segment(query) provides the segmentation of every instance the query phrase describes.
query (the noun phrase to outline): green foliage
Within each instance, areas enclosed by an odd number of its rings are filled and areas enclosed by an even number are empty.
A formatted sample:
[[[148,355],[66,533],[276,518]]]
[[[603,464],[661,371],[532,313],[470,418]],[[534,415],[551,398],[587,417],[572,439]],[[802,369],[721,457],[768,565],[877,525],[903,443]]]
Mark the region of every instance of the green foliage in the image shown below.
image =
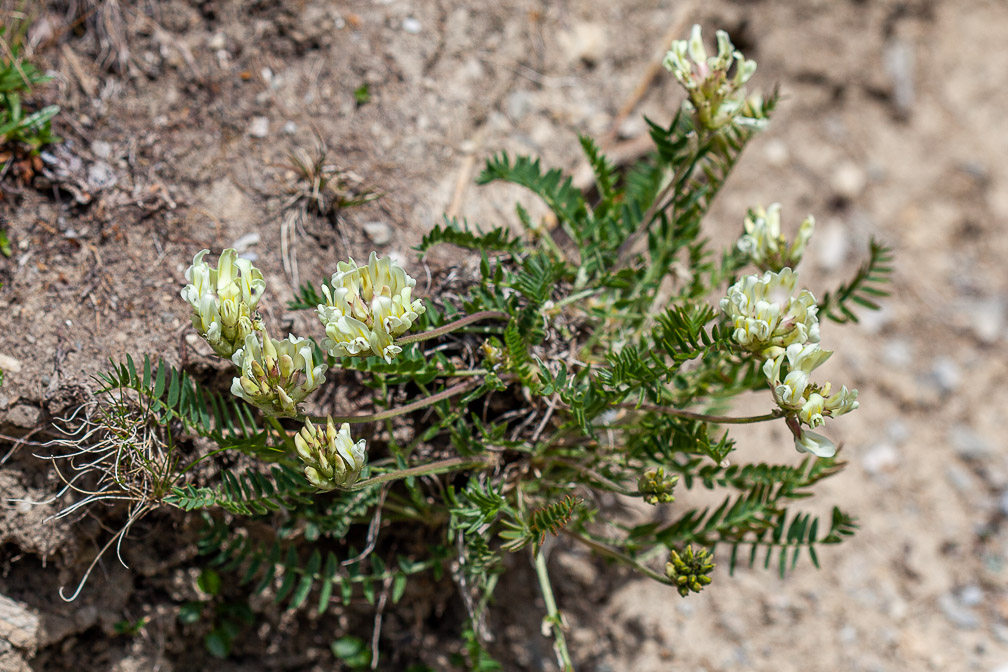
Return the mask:
[[[22,99],[35,86],[51,80],[33,64],[25,60],[22,55],[24,36],[28,27],[28,21],[23,20],[12,29],[8,26],[0,27],[0,40],[5,46],[0,55],[0,144],[18,143],[34,153],[42,146],[61,141],[51,130],[51,121],[59,112],[58,105],[51,105],[32,111],[25,109]]]
[[[893,259],[892,248],[881,243],[873,238],[869,246],[869,258],[858,270],[852,279],[832,292],[827,292],[819,304],[819,313],[837,322],[842,323],[858,320],[850,304],[855,304],[868,309],[876,310],[880,308],[876,301],[879,297],[889,296],[889,292],[882,287],[889,282],[893,270],[891,265]]]

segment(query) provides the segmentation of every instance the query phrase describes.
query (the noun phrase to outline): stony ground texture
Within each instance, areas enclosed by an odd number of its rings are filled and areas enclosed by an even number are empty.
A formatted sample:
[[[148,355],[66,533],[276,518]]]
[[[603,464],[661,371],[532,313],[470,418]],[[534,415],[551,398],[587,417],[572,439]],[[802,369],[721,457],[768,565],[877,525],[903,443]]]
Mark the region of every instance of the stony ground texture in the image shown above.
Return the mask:
[[[43,4],[32,34],[38,61],[56,77],[39,95],[64,107],[57,129],[67,143],[53,158],[51,173],[22,188],[9,184],[2,204],[15,253],[1,260],[0,417],[0,670],[182,670],[178,650],[201,648],[178,633],[164,595],[183,600],[192,578],[171,573],[191,550],[158,548],[154,526],[130,550],[131,572],[109,559],[77,603],[60,602],[57,587],[72,584],[109,533],[89,517],[44,523],[58,505],[32,506],[16,500],[47,500],[58,486],[31,433],[85,399],[106,358],[150,351],[178,363],[186,351],[186,315],[178,295],[183,270],[198,249],[238,245],[257,255],[272,294],[273,323],[299,319],[281,309],[297,280],[320,278],[347,254],[363,257],[370,248],[397,255],[423,278],[408,249],[446,210],[492,226],[510,220],[515,191],[471,185],[485,156],[503,149],[542,156],[545,163],[579,171],[576,132],[602,137],[617,155],[633,156],[645,131],[642,114],[664,122],[682,97],[670,76],[645,77],[673,35],[684,36],[693,22],[730,31],[735,42],[760,65],[754,82],[766,89],[778,82],[784,97],[771,128],[754,142],[708,221],[712,238],[727,244],[737,235],[746,207],[780,201],[787,228],[813,212],[819,225],[802,275],[816,292],[833,286],[857,267],[873,234],[895,247],[897,269],[892,296],[859,326],[824,326],[823,344],[838,351],[827,367],[832,378],[861,389],[861,409],[830,426],[851,466],[822,491],[818,507],[840,504],[860,517],[861,530],[851,543],[821,552],[822,572],[803,564],[784,581],[761,569],[719,574],[708,591],[685,600],[645,582],[612,575],[580,553],[557,548],[552,559],[580,670],[1008,670],[1008,449],[1000,427],[1008,400],[1005,326],[1008,322],[1008,137],[1004,132],[1007,5],[996,0],[665,2],[419,2],[53,1]],[[284,223],[289,151],[314,148],[322,138],[334,162],[384,196],[331,221],[308,217],[299,227]],[[223,669],[332,669],[321,636],[293,659],[277,641],[283,629],[251,637],[239,663],[208,663]],[[532,616],[510,635],[510,669],[555,669]],[[746,433],[738,446],[746,455],[768,456],[791,450],[782,428]],[[137,638],[115,637],[113,623],[147,613],[155,618]],[[353,91],[367,84],[371,100],[358,106]],[[155,592],[148,577],[170,576]],[[67,18],[75,10],[89,15],[76,25]]]

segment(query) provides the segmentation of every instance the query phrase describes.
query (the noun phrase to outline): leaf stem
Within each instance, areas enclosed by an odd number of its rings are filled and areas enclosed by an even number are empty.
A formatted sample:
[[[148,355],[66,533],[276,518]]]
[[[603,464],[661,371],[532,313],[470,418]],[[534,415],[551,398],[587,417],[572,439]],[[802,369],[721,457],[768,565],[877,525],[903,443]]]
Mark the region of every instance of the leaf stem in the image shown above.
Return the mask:
[[[400,407],[386,410],[371,414],[332,417],[333,423],[361,423],[381,421],[418,410],[463,393],[479,385],[481,381],[474,379],[468,379],[433,395],[415,401]],[[326,423],[327,417],[309,416],[312,421]]]
[[[387,472],[356,483],[348,489],[352,491],[362,490],[372,486],[396,480],[400,480],[412,477],[444,473],[472,468],[489,467],[497,462],[497,457],[491,454],[475,457],[455,457],[398,470]]]
[[[554,647],[558,660],[563,672],[575,672],[567,647],[563,628],[561,615],[558,609],[552,589],[547,569],[545,553],[540,550],[539,554],[533,551],[535,570],[540,587],[542,591],[547,613],[546,620],[550,623],[554,641]]]
[[[635,559],[608,545],[597,541],[566,528],[563,528],[562,532],[583,544],[592,550],[604,556],[617,560],[630,566],[639,572],[661,583],[671,585],[671,581],[665,576],[642,564]]]
[[[718,424],[750,424],[772,420],[783,417],[783,413],[778,409],[766,414],[755,416],[744,416],[740,417],[711,415],[665,406],[643,403],[639,404],[633,403],[617,403],[615,407],[633,410],[637,410],[661,413],[689,419],[693,419]]]
[[[501,311],[486,310],[471,314],[437,328],[423,332],[401,337],[395,340],[396,345],[402,345],[432,339],[473,323],[487,319],[510,319],[510,315]]]

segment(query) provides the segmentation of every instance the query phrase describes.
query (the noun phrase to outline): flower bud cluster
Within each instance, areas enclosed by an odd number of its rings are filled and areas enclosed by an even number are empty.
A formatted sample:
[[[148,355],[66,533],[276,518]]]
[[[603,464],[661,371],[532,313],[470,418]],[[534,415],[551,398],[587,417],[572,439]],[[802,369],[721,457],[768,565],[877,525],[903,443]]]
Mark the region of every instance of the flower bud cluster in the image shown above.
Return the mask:
[[[675,585],[681,596],[686,597],[691,591],[699,593],[705,586],[711,584],[711,579],[709,575],[715,567],[707,550],[702,548],[694,552],[692,545],[688,545],[682,555],[673,549],[665,569],[666,575]]]
[[[640,478],[638,484],[638,491],[643,497],[645,502],[654,505],[661,503],[670,503],[675,501],[672,491],[678,480],[678,476],[666,477],[662,466],[655,469],[648,469]]]
[[[297,405],[311,392],[324,382],[327,367],[325,363],[314,364],[311,344],[308,340],[290,335],[284,340],[272,339],[264,328],[246,336],[244,346],[233,353],[232,360],[241,370],[241,376],[234,378],[230,392],[262,409],[268,415],[275,416],[294,417],[298,415]]]
[[[237,258],[236,250],[229,248],[221,253],[216,270],[202,260],[209,250],[203,250],[196,254],[190,267],[185,271],[185,278],[189,283],[180,294],[193,308],[192,323],[197,332],[205,339],[219,356],[227,358],[240,348],[248,335],[258,328],[260,322],[255,308],[265,289],[262,273],[247,260]]]
[[[389,258],[380,258],[372,251],[367,265],[359,267],[352,258],[347,262],[340,262],[331,279],[332,290],[324,285],[322,289],[327,304],[317,306],[317,313],[325,328],[327,338],[323,344],[330,354],[337,357],[368,356],[373,354],[384,358],[388,363],[402,348],[394,343],[394,338],[406,332],[425,310],[422,300],[412,298],[412,289],[417,282]]]
[[[720,301],[720,307],[731,322],[733,339],[744,349],[768,357],[776,357],[792,344],[802,344],[819,341],[818,307],[813,295],[804,288],[794,297],[797,286],[797,275],[788,267],[778,272],[766,271],[763,276],[751,275],[744,278],[729,288],[727,296]]]
[[[700,25],[694,25],[689,40],[678,40],[673,42],[663,61],[664,68],[670,70],[687,91],[690,104],[700,125],[710,130],[716,130],[732,122],[761,128],[766,123],[761,114],[754,114],[753,107],[762,108],[759,104],[752,105],[748,100],[745,85],[756,71],[756,62],[745,58],[732,44],[727,33],[723,31],[717,31],[718,54],[709,58],[703,43]],[[734,66],[734,74],[729,78],[729,72]]]
[[[366,443],[363,438],[354,443],[351,437],[348,423],[343,423],[337,432],[331,416],[324,427],[314,425],[307,419],[305,426],[294,438],[296,449],[299,457],[305,465],[305,475],[310,483],[321,490],[330,490],[343,487],[348,487],[357,481],[366,462]]]
[[[737,242],[737,249],[748,257],[751,262],[761,270],[779,271],[786,267],[795,267],[800,261],[814,229],[815,221],[810,214],[802,223],[794,241],[789,247],[785,238],[781,235],[780,218],[780,203],[775,203],[764,210],[761,206],[750,210],[744,222],[744,233]]]

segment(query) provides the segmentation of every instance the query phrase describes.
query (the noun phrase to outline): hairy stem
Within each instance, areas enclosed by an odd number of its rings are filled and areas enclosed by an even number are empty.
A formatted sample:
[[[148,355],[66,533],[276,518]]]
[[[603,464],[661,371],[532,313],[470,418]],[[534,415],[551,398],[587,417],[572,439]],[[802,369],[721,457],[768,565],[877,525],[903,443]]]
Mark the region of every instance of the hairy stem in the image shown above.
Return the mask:
[[[547,613],[546,619],[550,622],[554,640],[556,654],[563,672],[574,672],[573,666],[567,646],[560,614],[553,593],[546,565],[546,555],[540,550],[539,554],[533,551],[535,569],[539,584],[542,591]]]
[[[431,475],[473,468],[489,467],[497,462],[497,458],[494,454],[475,457],[456,457],[384,473],[354,484],[348,489],[354,491],[361,490],[376,485],[396,480],[425,475]]]
[[[635,559],[617,549],[568,529],[564,528],[562,532],[583,544],[592,550],[602,555],[613,559],[630,566],[637,571],[659,582],[671,585],[671,581],[665,576],[642,564]]]
[[[740,417],[711,415],[665,406],[650,404],[618,403],[615,407],[633,410],[637,410],[662,413],[668,415],[709,422],[716,424],[750,424],[777,419],[783,416],[781,410],[774,410],[769,413],[757,416],[744,416]]]
[[[332,417],[333,423],[360,423],[381,421],[418,410],[473,389],[480,384],[480,380],[469,379],[428,397],[422,398],[403,406],[378,412],[372,414]],[[326,423],[327,417],[309,417],[314,422]]]
[[[401,337],[395,340],[396,345],[402,345],[432,339],[473,323],[487,319],[510,319],[509,314],[499,311],[488,310],[474,313],[434,329],[419,333]]]

